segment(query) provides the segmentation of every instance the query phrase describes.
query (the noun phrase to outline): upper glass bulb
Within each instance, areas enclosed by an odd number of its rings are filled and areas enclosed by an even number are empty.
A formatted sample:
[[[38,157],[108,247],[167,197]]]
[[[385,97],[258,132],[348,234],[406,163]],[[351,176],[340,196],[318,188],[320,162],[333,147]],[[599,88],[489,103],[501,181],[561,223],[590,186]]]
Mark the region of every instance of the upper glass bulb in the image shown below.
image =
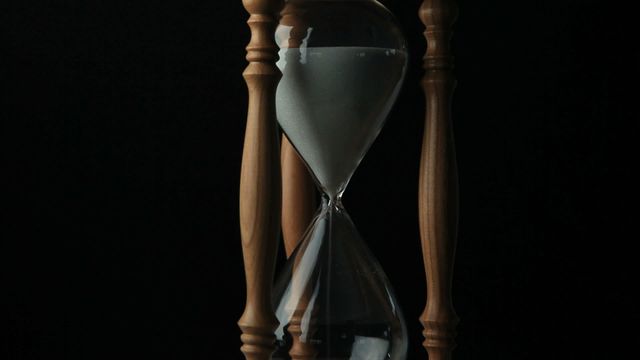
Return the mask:
[[[283,74],[277,90],[277,118],[286,135],[310,168],[323,192],[332,199],[343,192],[351,176],[371,144],[378,134],[399,92],[407,63],[406,43],[391,13],[376,1],[354,0],[350,1],[324,0],[293,0],[286,3],[279,26],[276,31],[276,41],[280,48],[278,66]]]

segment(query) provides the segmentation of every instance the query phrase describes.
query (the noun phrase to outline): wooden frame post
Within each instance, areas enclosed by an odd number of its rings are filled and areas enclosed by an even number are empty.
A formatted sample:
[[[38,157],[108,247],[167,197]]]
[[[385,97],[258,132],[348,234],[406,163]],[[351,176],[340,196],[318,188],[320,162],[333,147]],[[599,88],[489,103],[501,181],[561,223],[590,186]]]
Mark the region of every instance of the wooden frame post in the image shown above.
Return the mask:
[[[281,153],[283,195],[282,200],[282,233],[287,257],[291,256],[312,220],[315,209],[315,201],[316,189],[309,171],[289,140],[283,134]],[[315,346],[311,342],[302,340],[303,331],[308,338],[313,333],[316,311],[312,311],[307,328],[302,327],[303,318],[309,304],[313,287],[298,289],[303,293],[289,322],[288,330],[292,338],[292,345],[288,354],[292,360],[313,359],[318,355]],[[307,33],[307,28],[302,13],[295,3],[288,2],[282,12],[281,23],[291,28],[287,42],[284,46],[288,48],[300,48]],[[294,266],[294,274],[297,269],[302,258],[298,257]],[[300,61],[296,57],[288,61]]]
[[[316,208],[316,189],[311,176],[306,166],[286,137],[283,135],[281,152],[282,172],[282,230],[286,256],[289,257],[295,249],[307,229],[313,218]]]
[[[451,299],[452,275],[456,244],[458,212],[458,189],[457,172],[451,115],[451,104],[455,81],[453,74],[453,57],[450,50],[450,39],[452,35],[452,27],[457,17],[458,9],[455,0],[424,0],[418,14],[426,27],[425,36],[428,43],[423,65],[425,72],[422,82],[426,100],[425,130],[421,156],[419,188],[419,212],[420,230],[427,281],[427,303],[420,320],[424,327],[424,345],[431,360],[449,360],[455,344],[455,331],[458,321]]]
[[[301,239],[312,219],[316,208],[316,188],[310,172],[288,139],[283,134],[281,152],[282,178],[282,231],[286,254],[289,257]],[[288,1],[281,13],[281,24],[292,27],[288,37],[282,46],[289,48],[300,48],[307,34],[308,26],[304,18],[304,13],[297,4]],[[300,61],[296,57],[290,61]]]
[[[238,323],[242,331],[241,339],[243,343],[241,349],[247,360],[269,360],[274,350],[275,332],[278,322],[273,312],[271,295],[280,227],[281,181],[279,150],[279,132],[276,120],[275,103],[275,93],[281,74],[276,65],[278,48],[274,40],[274,34],[278,21],[278,14],[283,5],[283,0],[243,0],[243,5],[250,15],[248,22],[251,32],[251,39],[247,47],[247,59],[249,64],[243,74],[248,87],[249,101],[240,180],[240,223],[247,292],[246,304],[244,312]]]

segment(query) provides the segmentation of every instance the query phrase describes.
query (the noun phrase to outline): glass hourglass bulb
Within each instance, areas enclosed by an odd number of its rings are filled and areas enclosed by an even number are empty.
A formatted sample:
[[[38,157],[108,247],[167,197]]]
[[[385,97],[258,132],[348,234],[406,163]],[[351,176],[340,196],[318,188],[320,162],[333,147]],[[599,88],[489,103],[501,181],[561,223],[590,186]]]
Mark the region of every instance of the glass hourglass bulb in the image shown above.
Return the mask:
[[[276,97],[277,118],[285,134],[307,165],[323,195],[320,209],[278,279],[274,291],[274,305],[280,325],[276,332],[277,349],[273,359],[341,359],[360,360],[405,359],[407,339],[404,321],[392,289],[380,266],[364,243],[341,203],[341,197],[352,175],[379,132],[400,89],[407,65],[406,43],[391,14],[378,2],[370,0],[291,0],[286,3],[276,34],[280,58],[277,64],[283,75],[278,86]]]

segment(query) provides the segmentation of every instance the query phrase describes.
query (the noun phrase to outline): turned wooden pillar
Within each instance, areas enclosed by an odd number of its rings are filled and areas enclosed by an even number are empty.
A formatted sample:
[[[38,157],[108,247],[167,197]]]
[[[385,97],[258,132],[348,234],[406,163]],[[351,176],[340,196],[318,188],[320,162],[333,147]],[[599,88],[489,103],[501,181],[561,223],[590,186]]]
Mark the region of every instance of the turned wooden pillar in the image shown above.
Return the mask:
[[[282,232],[286,255],[289,257],[301,239],[312,219],[316,209],[316,191],[315,186],[306,166],[286,137],[287,136],[283,136],[281,153],[282,173]]]
[[[287,258],[291,255],[301,240],[313,217],[316,204],[316,189],[310,173],[306,166],[288,139],[283,134],[281,152],[282,178],[282,232]],[[302,294],[290,320],[288,331],[292,338],[292,345],[289,354],[292,360],[314,359],[318,355],[315,346],[309,341],[314,331],[317,311],[312,311],[307,328],[302,327],[302,319],[310,304],[313,291],[313,286],[293,282],[293,287],[300,286],[306,286],[299,290]],[[304,19],[304,10],[295,3],[287,2],[281,14],[280,24],[291,27],[286,44],[280,44],[287,48],[300,48],[304,39],[307,35],[308,27]],[[302,258],[298,257],[294,266],[294,277]],[[286,59],[292,62],[301,61],[297,58]],[[285,56],[299,56],[291,53]]]
[[[449,360],[455,344],[455,330],[458,320],[451,298],[452,275],[456,244],[458,211],[458,192],[457,173],[451,115],[451,104],[455,81],[453,74],[453,57],[450,50],[450,39],[452,35],[452,27],[456,19],[458,10],[454,0],[424,0],[420,8],[419,15],[426,28],[427,49],[423,65],[425,72],[422,82],[426,100],[425,130],[421,156],[419,190],[419,211],[420,231],[427,282],[427,303],[420,320],[424,327],[424,345],[431,360]]]
[[[297,245],[312,220],[316,207],[316,188],[308,169],[284,134],[282,138],[281,154],[282,176],[282,231],[286,254],[288,258]],[[304,17],[304,11],[298,4],[287,2],[281,13],[281,25],[292,27],[285,44],[280,45],[289,48],[300,48],[304,39],[307,35],[308,27]],[[299,59],[290,59],[290,61],[299,61]]]
[[[273,35],[278,22],[278,14],[283,5],[283,0],[243,0],[244,7],[250,14],[248,24],[251,30],[251,39],[247,47],[247,59],[249,64],[243,74],[247,84],[249,96],[247,120],[243,152],[240,185],[240,225],[247,291],[245,310],[238,323],[242,331],[241,339],[243,343],[241,349],[247,360],[269,360],[274,349],[275,332],[278,322],[273,312],[271,293],[278,240],[280,230],[281,180],[279,153],[279,133],[276,120],[275,103],[275,92],[281,74],[276,64],[278,48],[273,39]]]

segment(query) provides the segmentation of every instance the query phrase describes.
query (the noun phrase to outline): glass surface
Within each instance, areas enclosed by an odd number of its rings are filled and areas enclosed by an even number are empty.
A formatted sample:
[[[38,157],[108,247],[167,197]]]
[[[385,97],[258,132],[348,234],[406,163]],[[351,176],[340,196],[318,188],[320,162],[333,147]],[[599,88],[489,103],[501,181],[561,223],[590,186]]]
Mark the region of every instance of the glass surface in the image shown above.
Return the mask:
[[[278,279],[274,291],[274,304],[280,325],[276,331],[277,345],[273,359],[341,359],[360,360],[405,359],[407,344],[405,324],[392,289],[380,266],[367,248],[341,203],[341,196],[355,170],[381,129],[401,86],[407,63],[406,44],[390,13],[376,1],[330,1],[299,0],[287,2],[275,37],[280,47],[278,65],[283,75],[278,86],[276,98],[277,118],[284,132],[309,168],[323,194],[321,207]]]

